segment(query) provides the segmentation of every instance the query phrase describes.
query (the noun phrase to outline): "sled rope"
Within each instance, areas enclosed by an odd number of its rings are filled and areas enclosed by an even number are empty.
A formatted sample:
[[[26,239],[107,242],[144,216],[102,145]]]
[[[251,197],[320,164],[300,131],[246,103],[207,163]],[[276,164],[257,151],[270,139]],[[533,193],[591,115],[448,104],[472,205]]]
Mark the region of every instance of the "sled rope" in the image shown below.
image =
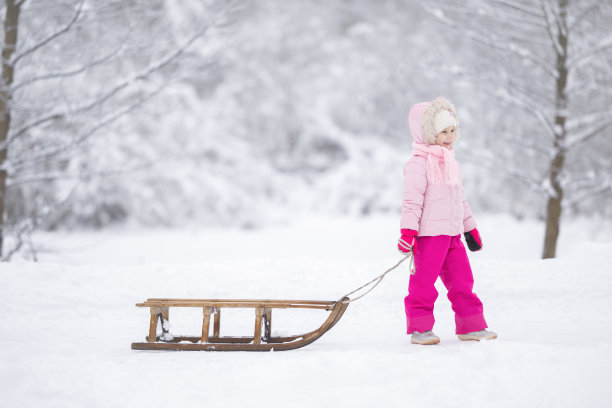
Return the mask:
[[[380,275],[358,288],[348,293],[341,298],[340,302],[345,303],[351,303],[363,297],[369,293],[380,284],[380,283],[388,273],[396,269],[402,263],[407,259],[411,258],[410,266],[410,270],[412,270],[414,265],[414,258],[411,251],[409,254],[404,257],[398,262],[393,266]],[[364,293],[353,299],[349,299],[349,296],[365,288],[373,283],[375,284]]]

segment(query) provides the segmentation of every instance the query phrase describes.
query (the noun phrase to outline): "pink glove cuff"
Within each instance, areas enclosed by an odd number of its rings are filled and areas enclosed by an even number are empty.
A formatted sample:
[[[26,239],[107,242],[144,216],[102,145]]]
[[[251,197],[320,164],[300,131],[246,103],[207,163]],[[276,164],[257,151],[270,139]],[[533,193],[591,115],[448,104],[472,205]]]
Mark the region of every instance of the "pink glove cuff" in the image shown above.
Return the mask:
[[[407,254],[412,251],[413,253],[416,252],[417,240],[416,241],[417,231],[413,230],[406,229],[402,229],[401,232],[402,234],[398,242],[397,246],[399,251],[405,254]]]

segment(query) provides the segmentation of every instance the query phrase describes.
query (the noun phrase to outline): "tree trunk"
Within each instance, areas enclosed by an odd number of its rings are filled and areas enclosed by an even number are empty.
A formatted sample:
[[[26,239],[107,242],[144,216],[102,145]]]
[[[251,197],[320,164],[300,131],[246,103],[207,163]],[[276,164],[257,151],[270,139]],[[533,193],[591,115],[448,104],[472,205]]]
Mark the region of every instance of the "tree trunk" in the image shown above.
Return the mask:
[[[556,70],[558,74],[556,81],[555,108],[555,123],[553,147],[554,154],[551,161],[549,171],[549,180],[551,191],[547,202],[546,225],[543,258],[554,258],[556,254],[556,247],[559,234],[562,209],[563,189],[561,182],[561,177],[566,157],[566,148],[565,144],[567,135],[566,122],[569,107],[567,89],[568,70],[567,65],[568,34],[567,27],[567,10],[568,0],[559,0],[559,15],[557,35],[559,50],[555,46],[556,54]]]
[[[550,181],[557,179],[557,186],[552,185],[553,191],[557,192],[557,196],[549,196],[546,211],[546,225],[544,247],[542,259],[555,258],[556,254],[556,249],[560,228],[560,224],[562,209],[563,190],[558,184],[558,169],[554,162],[561,163],[565,160],[564,154],[556,155],[550,170]]]
[[[11,116],[11,106],[12,94],[11,87],[13,82],[14,72],[14,66],[11,60],[17,45],[20,4],[16,4],[16,0],[6,0],[6,11],[4,21],[4,42],[2,50],[2,70],[0,88],[0,257],[2,256],[5,232],[5,214],[6,188],[7,172],[5,168],[5,162],[7,158],[8,150],[8,136],[10,128]]]

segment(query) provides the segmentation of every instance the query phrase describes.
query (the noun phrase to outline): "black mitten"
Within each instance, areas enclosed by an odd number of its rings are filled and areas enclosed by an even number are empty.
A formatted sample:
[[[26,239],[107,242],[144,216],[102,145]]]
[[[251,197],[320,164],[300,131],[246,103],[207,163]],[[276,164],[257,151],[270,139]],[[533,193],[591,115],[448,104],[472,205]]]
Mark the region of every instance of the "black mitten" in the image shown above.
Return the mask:
[[[464,232],[464,236],[469,250],[473,252],[478,251],[482,249],[482,241],[479,233],[477,229],[474,229],[470,231],[465,233]]]

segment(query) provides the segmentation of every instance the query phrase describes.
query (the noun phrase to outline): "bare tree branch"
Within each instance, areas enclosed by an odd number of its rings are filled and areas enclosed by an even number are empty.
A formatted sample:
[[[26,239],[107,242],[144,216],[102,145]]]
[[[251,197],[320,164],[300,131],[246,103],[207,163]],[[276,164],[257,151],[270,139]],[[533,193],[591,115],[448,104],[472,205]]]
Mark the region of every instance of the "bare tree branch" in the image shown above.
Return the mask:
[[[63,78],[79,75],[96,66],[107,62],[118,55],[120,51],[124,48],[125,43],[123,41],[119,47],[107,55],[106,55],[101,58],[88,63],[88,64],[72,70],[62,72],[58,72],[34,77],[28,79],[14,86],[12,90],[14,92],[23,87],[40,81]]]
[[[140,107],[162,91],[170,84],[166,83],[159,87],[151,93],[125,108],[103,119],[91,128],[72,140],[68,144],[45,151],[34,155],[30,153],[24,158],[11,160],[10,165],[14,168],[20,166],[28,162],[37,162],[47,160],[60,154],[76,147],[92,136],[93,134],[115,122],[124,116],[134,111]]]
[[[545,114],[535,102],[527,96],[522,94],[512,94],[506,91],[506,92],[496,95],[501,97],[507,101],[533,115],[539,121],[546,131],[547,134],[551,140],[555,138],[555,132],[553,124],[550,121],[545,115]]]
[[[9,261],[15,254],[19,252],[24,245],[28,245],[32,251],[33,247],[31,241],[31,234],[34,228],[31,220],[27,219],[20,222],[20,223],[8,229],[5,223],[0,230],[5,237],[10,232],[16,241],[10,250],[3,253],[0,257],[0,261]],[[34,252],[34,258],[36,257]]]
[[[593,47],[587,48],[570,58],[568,62],[568,69],[572,69],[588,58],[594,56],[607,50],[612,48],[612,37],[609,36]]]
[[[612,76],[607,78],[595,78],[582,82],[575,80],[567,90],[567,93],[575,96],[578,95],[595,91],[595,92],[599,93],[601,89],[612,89]],[[585,79],[583,78],[577,78],[580,79]]]
[[[608,128],[612,126],[612,119],[596,127],[587,131],[573,135],[565,144],[565,148],[570,149],[579,144],[583,143],[588,140],[596,136],[601,133]]]
[[[597,196],[605,193],[612,190],[612,183],[608,178],[606,180],[589,189],[588,189],[581,194],[575,196],[571,199],[564,199],[564,207],[573,207],[584,202],[589,199],[595,198]]]
[[[536,102],[529,96],[532,95],[538,98],[548,106],[554,106],[554,101],[549,96],[544,94],[545,93],[540,92],[538,88],[531,86],[517,77],[515,77],[504,85],[513,90],[518,91],[526,97],[532,102],[532,105],[536,105]]]
[[[583,115],[578,117],[573,117],[567,121],[566,126],[568,133],[572,133],[578,130],[587,126],[594,126],[604,121],[612,119],[612,112],[608,111],[601,111]]]
[[[542,111],[542,107],[532,98],[528,94],[532,94],[538,97],[550,106],[554,106],[554,102],[549,98],[516,78],[513,78],[509,83],[496,77],[489,77],[485,76],[483,80],[488,82],[495,86],[491,89],[504,89],[505,93],[501,94],[488,88],[484,89],[490,94],[504,99],[510,104],[528,112],[538,120],[547,131],[548,136],[552,140],[554,137],[554,126]]]
[[[549,16],[549,11],[546,6],[547,2],[545,0],[541,0],[540,2],[544,19],[546,24],[546,31],[552,45],[558,55],[562,54],[563,51],[561,45],[559,44],[558,37],[553,31],[552,27],[552,23]]]
[[[486,33],[478,32],[461,27],[452,19],[447,18],[429,5],[423,5],[426,11],[438,19],[456,30],[461,31],[463,35],[475,42],[505,53],[509,52],[521,58],[528,60],[537,66],[545,73],[552,78],[557,78],[558,72],[528,50],[513,43],[508,44],[504,41],[500,41],[496,38],[492,38],[490,33]]]
[[[585,7],[579,15],[574,18],[572,22],[569,26],[569,30],[572,31],[576,25],[577,25],[592,12],[600,8],[600,1],[598,0],[594,0],[593,3]]]
[[[544,177],[533,177],[526,173],[525,173],[523,169],[516,169],[505,166],[505,163],[500,162],[498,158],[487,151],[477,150],[472,149],[469,154],[468,160],[475,161],[480,165],[494,172],[499,172],[513,179],[515,179],[526,185],[530,190],[543,195],[547,194],[545,188],[543,188],[543,183]]]
[[[66,116],[67,112],[59,113],[60,112],[47,115],[34,121],[23,127],[12,135],[12,136],[6,139],[0,146],[0,150],[4,149],[8,146],[15,140],[30,129],[51,121],[58,120]]]
[[[527,143],[525,138],[520,137],[519,139],[516,135],[503,134],[499,139],[501,143],[502,142],[519,146],[521,149],[525,149],[532,150],[544,156],[550,156],[550,149],[536,143],[537,138],[526,139],[531,141],[531,143]]]
[[[122,169],[100,170],[74,173],[57,171],[55,172],[44,171],[39,174],[34,173],[28,175],[24,175],[17,179],[12,179],[7,184],[8,189],[23,185],[28,184],[46,182],[51,182],[59,180],[75,180],[80,181],[89,180],[93,178],[100,178],[125,175],[151,168],[157,164],[154,162],[142,162]]]
[[[550,1],[550,10],[554,16],[554,20],[557,26],[558,32],[562,34],[565,37],[567,37],[569,33],[567,25],[567,5],[562,11],[562,2],[556,1],[554,2],[550,0],[540,0],[543,1]],[[564,13],[565,17],[562,16],[562,13]]]
[[[30,48],[15,56],[15,57],[11,63],[14,67],[21,59],[28,55],[33,53],[69,31],[78,19],[81,13],[84,1],[85,0],[80,0],[77,9],[69,23],[62,28]]]
[[[19,158],[13,158],[7,165],[12,169],[18,168],[28,163],[35,163],[40,162],[43,166],[47,159],[56,158],[63,153],[67,153],[72,149],[76,148],[100,130],[107,127],[121,118],[136,110],[151,100],[169,86],[176,82],[181,80],[178,77],[174,82],[168,81],[143,97],[140,98],[135,102],[131,104],[124,109],[108,116],[86,131],[66,144],[35,154],[29,151],[26,156]],[[7,166],[2,166],[0,169],[4,169],[8,171]],[[14,182],[8,184],[9,186],[14,184]],[[207,67],[211,67],[210,63]]]
[[[541,23],[542,17],[541,15],[532,16],[534,15],[527,16],[519,10],[518,14],[507,14],[504,20],[504,23],[509,24],[515,29],[519,26],[525,26],[533,29],[535,27],[543,30],[547,27]],[[444,10],[449,11],[451,15],[455,16],[459,14],[469,18],[475,14],[474,10],[467,8],[463,5],[456,7],[448,5],[444,5]],[[496,18],[496,10],[490,8],[490,4],[486,1],[482,1],[478,9],[477,14],[480,17],[485,17]],[[515,8],[510,7],[506,4],[502,4],[512,10]]]
[[[526,15],[540,19],[542,16],[539,9],[535,7],[530,7],[515,1],[503,0],[494,0],[494,3],[496,3],[506,7],[520,12]]]
[[[184,53],[192,44],[206,33],[211,28],[208,24],[195,34],[184,44],[175,51],[161,60],[150,66],[142,72],[129,79],[122,82],[103,95],[88,104],[73,110],[68,111],[54,112],[27,124],[23,126],[12,134],[4,143],[0,144],[0,150],[4,148],[25,133],[34,128],[53,121],[59,120],[68,116],[87,112],[103,104],[117,94],[132,85],[134,82],[147,79],[153,73],[160,70],[171,63]]]

